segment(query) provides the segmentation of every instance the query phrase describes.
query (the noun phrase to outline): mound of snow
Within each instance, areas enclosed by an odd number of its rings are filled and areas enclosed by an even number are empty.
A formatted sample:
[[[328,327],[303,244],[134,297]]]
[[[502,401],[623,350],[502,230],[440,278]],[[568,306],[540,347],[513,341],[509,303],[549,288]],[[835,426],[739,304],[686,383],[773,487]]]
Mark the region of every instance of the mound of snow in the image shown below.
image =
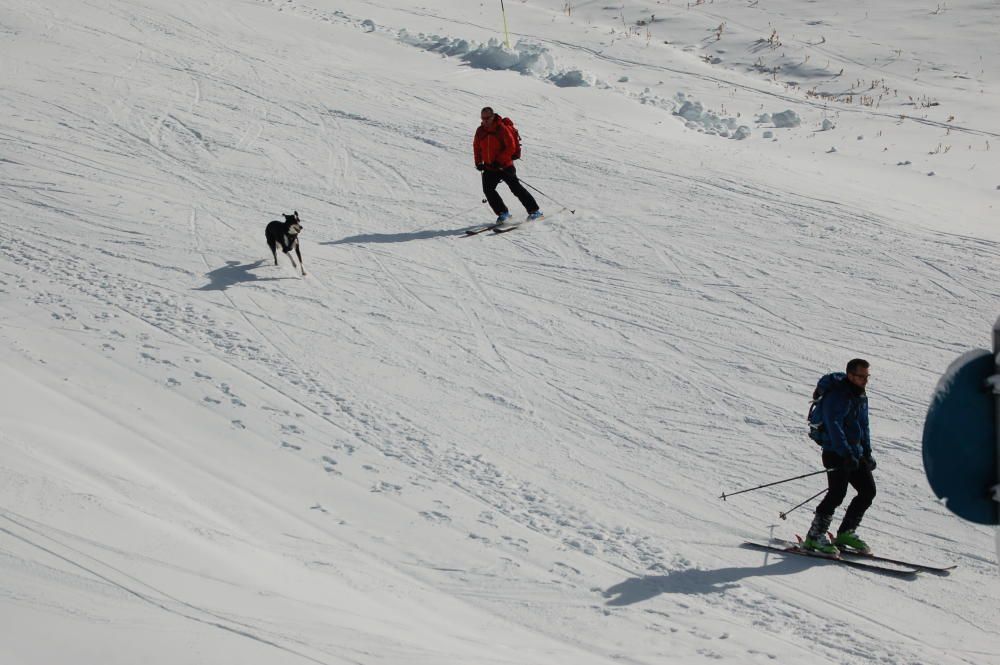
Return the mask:
[[[559,87],[589,87],[590,83],[580,70],[571,70],[561,73],[551,75],[547,78]]]
[[[786,111],[775,113],[762,113],[756,117],[755,122],[759,124],[772,124],[777,128],[787,128],[798,127],[801,123],[801,118],[794,110],[786,110]],[[824,121],[823,129],[828,129],[833,127],[832,122],[827,128],[827,121]]]
[[[547,49],[539,45],[519,41],[513,48],[508,48],[494,38],[484,44],[457,38],[421,34],[413,35],[402,29],[399,33],[399,39],[405,43],[428,51],[437,52],[449,57],[458,57],[475,69],[500,70],[509,70],[550,79],[554,77],[569,76],[569,80],[573,80],[573,72],[564,73],[555,71],[555,64]],[[576,72],[582,81],[582,74]]]
[[[750,136],[750,128],[745,125],[740,125],[737,119],[732,117],[722,117],[711,111],[705,110],[701,102],[687,99],[684,93],[678,93],[676,97],[681,106],[674,114],[683,120],[688,128],[705,133],[733,139],[742,140]]]
[[[801,117],[794,110],[787,110],[782,112],[771,114],[771,122],[778,128],[789,128],[798,127],[801,123]]]

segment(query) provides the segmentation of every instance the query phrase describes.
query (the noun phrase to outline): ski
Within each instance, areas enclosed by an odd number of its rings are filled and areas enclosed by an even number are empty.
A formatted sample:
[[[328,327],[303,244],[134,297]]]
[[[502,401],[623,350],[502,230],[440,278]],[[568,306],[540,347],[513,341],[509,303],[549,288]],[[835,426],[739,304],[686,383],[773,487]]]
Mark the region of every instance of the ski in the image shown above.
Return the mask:
[[[938,575],[949,575],[951,571],[957,568],[957,564],[946,566],[936,566],[900,560],[868,553],[854,552],[847,550],[842,550],[840,555],[874,561],[894,564],[915,569],[921,572],[926,572]]]
[[[534,219],[526,219],[523,221],[511,223],[506,222],[501,224],[495,225],[492,230],[497,234],[505,233],[514,230],[527,223],[540,221],[547,218],[543,215]]]
[[[465,235],[468,236],[476,235],[488,231],[493,230],[499,227],[499,224],[494,223],[492,224],[486,225],[465,230]]]
[[[900,578],[911,579],[917,576],[918,571],[911,568],[893,568],[846,558],[835,558],[801,549],[794,545],[783,546],[777,545],[769,545],[752,542],[744,542],[743,547],[774,552],[784,554],[792,554],[829,562],[857,569]]]
[[[957,564],[946,566],[936,566],[927,564],[917,563],[883,556],[871,553],[866,553],[854,551],[847,549],[841,549],[841,556],[893,564],[914,569],[920,572],[926,572],[938,575],[948,575],[953,570],[957,568]],[[796,543],[789,541],[778,539],[773,539],[772,543],[784,545],[784,546],[795,547]]]

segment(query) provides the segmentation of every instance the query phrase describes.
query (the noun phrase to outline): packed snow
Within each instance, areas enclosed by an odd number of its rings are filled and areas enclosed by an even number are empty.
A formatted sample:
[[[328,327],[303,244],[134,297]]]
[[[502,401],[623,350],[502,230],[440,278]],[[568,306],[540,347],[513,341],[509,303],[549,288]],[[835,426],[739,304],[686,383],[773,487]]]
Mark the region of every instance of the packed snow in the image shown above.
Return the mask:
[[[104,2],[0,0],[0,60],[4,74],[0,164],[0,659],[4,665],[175,663],[470,664],[637,663],[1000,664],[1000,587],[995,530],[961,521],[937,501],[924,476],[919,437],[935,386],[955,357],[987,346],[1000,308],[1000,47],[998,2],[803,3],[790,0],[601,3],[536,0],[504,3],[449,0],[111,0]],[[857,355],[872,361],[870,395],[878,496],[860,528],[878,552],[900,559],[958,566],[950,575],[899,579],[828,563],[740,548],[741,543],[805,534],[814,504],[783,514],[825,486],[819,475],[720,500],[719,496],[819,469],[804,419],[816,380]],[[547,216],[505,235],[463,233],[489,221],[471,143],[484,105],[514,119],[525,145],[517,169]],[[264,240],[265,224],[295,210],[302,216],[303,279],[280,252],[275,266]],[[526,211],[500,186],[516,219]]]

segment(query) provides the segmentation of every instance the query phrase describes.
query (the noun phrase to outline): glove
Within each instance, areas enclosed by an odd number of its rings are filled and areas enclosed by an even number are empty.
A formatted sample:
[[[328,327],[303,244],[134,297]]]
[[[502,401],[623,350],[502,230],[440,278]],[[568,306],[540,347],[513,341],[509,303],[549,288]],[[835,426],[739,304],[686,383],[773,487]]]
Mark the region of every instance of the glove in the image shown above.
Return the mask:
[[[857,458],[849,456],[844,456],[842,460],[841,468],[845,471],[849,472],[853,472],[859,469],[860,465],[860,460]]]
[[[475,168],[479,171],[484,171],[486,167],[487,166],[483,163],[477,163]]]
[[[877,463],[871,455],[872,454],[868,454],[862,457],[862,462],[863,467],[869,471],[873,471],[877,468]]]

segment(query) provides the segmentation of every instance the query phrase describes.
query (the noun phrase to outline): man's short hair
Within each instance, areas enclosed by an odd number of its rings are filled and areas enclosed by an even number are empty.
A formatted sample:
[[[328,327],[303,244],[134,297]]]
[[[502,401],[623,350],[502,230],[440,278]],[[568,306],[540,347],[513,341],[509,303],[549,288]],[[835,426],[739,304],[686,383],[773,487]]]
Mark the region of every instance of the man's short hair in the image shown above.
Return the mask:
[[[481,115],[484,113],[488,113],[491,115],[495,114],[494,113],[494,109],[493,111],[492,107],[486,106],[481,109]]]
[[[860,368],[864,368],[866,369],[870,367],[870,364],[867,360],[859,358],[851,359],[847,364],[846,371],[850,374],[855,373]]]

